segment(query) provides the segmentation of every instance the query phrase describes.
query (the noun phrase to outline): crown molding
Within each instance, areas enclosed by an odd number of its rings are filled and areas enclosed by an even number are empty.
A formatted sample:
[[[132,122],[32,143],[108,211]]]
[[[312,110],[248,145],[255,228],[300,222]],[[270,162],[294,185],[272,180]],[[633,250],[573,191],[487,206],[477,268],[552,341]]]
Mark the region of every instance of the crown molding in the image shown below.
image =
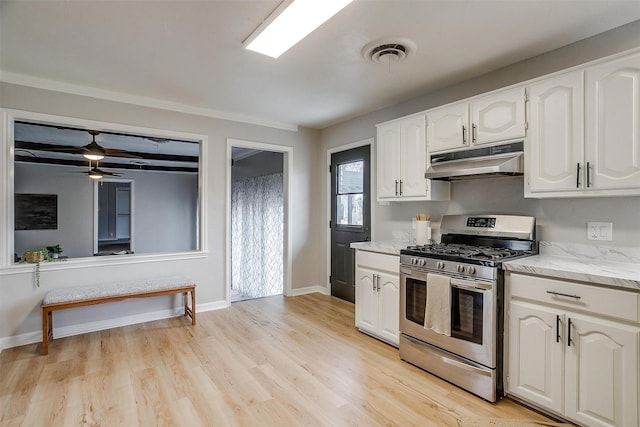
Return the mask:
[[[297,132],[299,125],[272,121],[259,118],[226,112],[207,108],[197,107],[170,101],[106,90],[47,79],[40,78],[23,74],[5,71],[0,69],[0,81],[11,84],[94,98],[140,106],[196,115],[206,117],[237,122]]]

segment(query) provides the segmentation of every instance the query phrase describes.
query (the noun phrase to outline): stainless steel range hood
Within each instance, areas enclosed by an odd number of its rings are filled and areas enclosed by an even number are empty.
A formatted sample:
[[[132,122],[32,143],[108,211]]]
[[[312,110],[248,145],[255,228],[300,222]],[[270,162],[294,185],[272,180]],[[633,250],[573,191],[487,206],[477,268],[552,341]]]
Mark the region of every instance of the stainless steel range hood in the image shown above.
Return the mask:
[[[425,173],[425,178],[438,180],[453,181],[483,178],[499,176],[522,176],[524,171],[523,158],[523,141],[495,146],[431,155],[431,165]]]

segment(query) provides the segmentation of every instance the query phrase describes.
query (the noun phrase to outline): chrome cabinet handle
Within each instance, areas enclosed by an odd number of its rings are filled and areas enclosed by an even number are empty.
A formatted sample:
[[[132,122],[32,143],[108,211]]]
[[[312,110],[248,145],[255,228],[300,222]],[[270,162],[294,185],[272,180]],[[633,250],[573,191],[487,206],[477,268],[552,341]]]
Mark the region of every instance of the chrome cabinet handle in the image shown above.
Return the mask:
[[[560,341],[560,316],[558,315],[556,315],[556,343],[559,343]]]
[[[376,289],[376,274],[372,274],[372,289],[375,293]]]
[[[462,134],[463,144],[465,145],[467,144],[466,133],[466,128],[463,124],[462,126]]]
[[[380,289],[380,275],[376,275],[376,282],[377,284],[376,289],[379,293]]]
[[[395,180],[395,194],[397,197],[398,193],[398,180]]]
[[[556,296],[560,296],[578,299],[581,299],[581,296],[577,295],[572,295],[558,292],[554,291],[546,291],[546,293]]]
[[[580,163],[577,163],[576,166],[577,170],[576,175],[576,187],[579,188],[580,188],[580,172],[581,170]]]
[[[472,142],[475,143],[476,141],[476,132],[477,128],[476,124],[472,124]]]
[[[571,324],[572,326],[571,318],[569,318],[568,321],[568,337],[567,342],[569,348],[571,345]]]
[[[400,195],[404,194],[403,193],[403,181],[401,180],[399,181],[400,185]]]
[[[587,188],[591,187],[591,176],[590,178],[591,167],[590,162],[587,162],[586,165],[586,186]]]

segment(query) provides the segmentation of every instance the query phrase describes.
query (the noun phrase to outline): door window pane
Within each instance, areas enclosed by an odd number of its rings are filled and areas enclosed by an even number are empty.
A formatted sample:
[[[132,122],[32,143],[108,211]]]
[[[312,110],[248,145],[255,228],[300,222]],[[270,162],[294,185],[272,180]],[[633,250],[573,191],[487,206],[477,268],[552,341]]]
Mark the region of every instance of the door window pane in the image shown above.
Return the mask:
[[[344,194],[363,193],[363,168],[364,164],[363,161],[357,161],[355,162],[340,164],[338,167],[338,187],[337,194]]]
[[[337,222],[341,225],[348,225],[363,226],[363,194],[349,194],[347,195],[337,195]]]
[[[337,174],[337,192],[336,196],[337,200],[336,208],[337,208],[336,216],[338,224],[343,225],[363,226],[363,203],[364,173],[364,161],[357,161],[338,165]]]

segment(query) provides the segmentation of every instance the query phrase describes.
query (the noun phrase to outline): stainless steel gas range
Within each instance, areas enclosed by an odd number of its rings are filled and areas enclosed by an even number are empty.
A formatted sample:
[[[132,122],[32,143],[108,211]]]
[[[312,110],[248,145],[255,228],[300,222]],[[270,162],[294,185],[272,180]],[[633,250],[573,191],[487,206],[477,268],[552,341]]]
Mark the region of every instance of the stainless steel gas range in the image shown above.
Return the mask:
[[[401,250],[400,285],[400,358],[457,385],[493,403],[503,395],[502,374],[504,279],[502,262],[537,253],[534,217],[505,215],[444,215],[441,225],[441,244],[414,246]]]

